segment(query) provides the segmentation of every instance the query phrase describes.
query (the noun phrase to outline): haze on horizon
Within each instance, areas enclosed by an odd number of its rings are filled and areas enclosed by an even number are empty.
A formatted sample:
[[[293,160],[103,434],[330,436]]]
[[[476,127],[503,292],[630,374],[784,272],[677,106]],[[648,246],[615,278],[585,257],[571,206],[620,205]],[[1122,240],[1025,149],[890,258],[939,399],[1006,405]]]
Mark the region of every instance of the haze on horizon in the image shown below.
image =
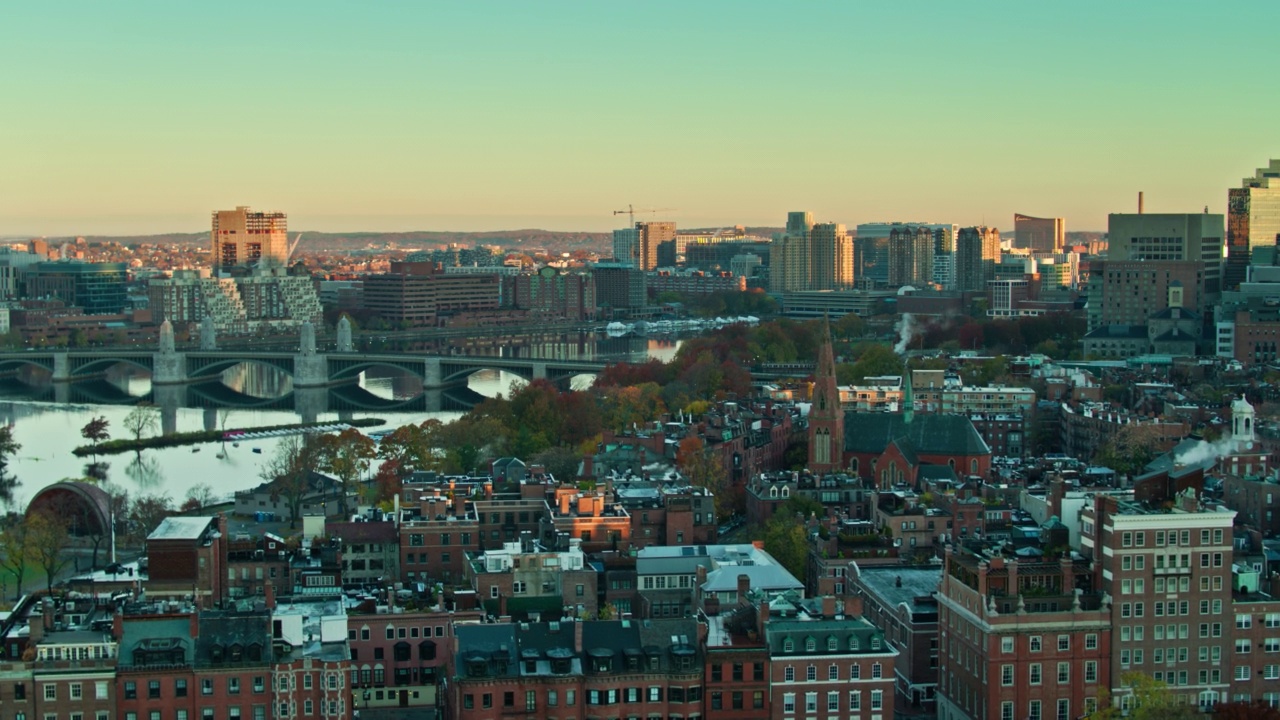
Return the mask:
[[[1280,5],[1259,1],[1218,6],[1195,3],[791,3],[667,0],[647,3],[368,3],[301,2],[196,4],[11,3],[0,26],[0,95],[7,105],[0,117],[0,236],[195,232],[207,229],[210,210],[244,204],[289,213],[291,229],[318,231],[498,230],[521,228],[603,231],[625,224],[610,212],[627,205],[679,208],[662,216],[683,226],[782,225],[788,210],[812,210],[819,221],[931,220],[1010,227],[1013,212],[1065,216],[1069,230],[1105,230],[1107,213],[1132,211],[1142,189],[1150,212],[1224,212],[1227,189],[1280,153],[1272,119],[1280,115],[1280,96],[1273,92]]]

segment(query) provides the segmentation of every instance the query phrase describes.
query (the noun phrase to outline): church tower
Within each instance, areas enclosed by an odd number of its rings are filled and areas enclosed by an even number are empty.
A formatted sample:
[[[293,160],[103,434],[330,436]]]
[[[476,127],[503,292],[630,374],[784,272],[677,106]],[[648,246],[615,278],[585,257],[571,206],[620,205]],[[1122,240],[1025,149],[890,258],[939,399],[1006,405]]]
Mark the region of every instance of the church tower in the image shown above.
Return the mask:
[[[809,469],[816,474],[835,472],[843,469],[844,429],[844,412],[841,406],[836,379],[835,366],[829,323],[824,319],[823,337],[819,349],[811,407],[809,415]]]
[[[1255,422],[1255,410],[1242,394],[1234,400],[1231,406],[1232,416],[1232,439],[1237,445],[1237,449],[1251,448],[1256,439]]]

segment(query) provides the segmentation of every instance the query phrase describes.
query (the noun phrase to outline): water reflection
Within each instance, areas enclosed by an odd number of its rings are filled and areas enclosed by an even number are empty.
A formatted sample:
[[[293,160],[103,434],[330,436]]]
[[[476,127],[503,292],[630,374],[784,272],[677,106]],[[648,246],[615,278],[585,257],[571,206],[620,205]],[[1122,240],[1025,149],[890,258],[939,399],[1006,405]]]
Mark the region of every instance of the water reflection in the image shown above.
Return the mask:
[[[134,454],[131,460],[124,470],[125,475],[133,481],[139,490],[154,490],[160,487],[164,478],[158,457],[153,454],[144,452]]]

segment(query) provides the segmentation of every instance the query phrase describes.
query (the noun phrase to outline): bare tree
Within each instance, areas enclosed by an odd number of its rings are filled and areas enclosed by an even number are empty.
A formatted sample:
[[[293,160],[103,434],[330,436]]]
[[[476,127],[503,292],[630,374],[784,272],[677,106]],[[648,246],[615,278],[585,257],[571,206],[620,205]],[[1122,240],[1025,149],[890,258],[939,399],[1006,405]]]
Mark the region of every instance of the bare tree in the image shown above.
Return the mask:
[[[277,447],[274,454],[263,467],[259,476],[270,484],[272,499],[284,499],[290,512],[290,528],[296,528],[303,500],[312,487],[310,476],[320,456],[320,448],[316,437],[309,435],[292,435],[283,439]]]
[[[155,431],[159,427],[160,421],[160,410],[157,406],[147,403],[140,403],[123,419],[122,423],[127,432],[133,436],[136,441],[140,441],[146,433]]]

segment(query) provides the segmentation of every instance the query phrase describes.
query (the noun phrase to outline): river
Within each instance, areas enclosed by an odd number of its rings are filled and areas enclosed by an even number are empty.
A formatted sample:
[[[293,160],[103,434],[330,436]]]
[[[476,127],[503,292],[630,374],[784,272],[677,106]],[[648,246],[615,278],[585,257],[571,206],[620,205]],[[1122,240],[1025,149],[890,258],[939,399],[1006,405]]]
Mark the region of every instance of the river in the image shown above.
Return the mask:
[[[89,459],[74,456],[71,449],[85,443],[80,429],[94,417],[105,417],[112,437],[124,437],[123,420],[132,407],[121,404],[61,403],[39,400],[50,395],[48,384],[38,377],[25,383],[10,380],[0,383],[0,420],[13,426],[15,439],[22,447],[10,463],[10,470],[20,481],[14,505],[22,508],[41,488],[65,479],[84,477]],[[209,485],[219,497],[229,498],[235,492],[261,484],[260,470],[280,442],[279,438],[242,442],[239,446],[211,444],[149,450],[103,457],[107,480],[134,495],[166,495],[179,505],[193,486]],[[281,409],[218,409],[180,407],[165,409],[164,432],[241,428],[302,422],[298,411]],[[237,392],[263,398],[282,397],[293,391],[290,379],[262,365],[241,365],[224,372],[223,383]],[[421,393],[421,381],[405,372],[383,367],[364,373],[359,384],[370,393],[385,399],[407,399]],[[458,411],[382,410],[378,411],[326,411],[305,419],[336,422],[363,417],[384,417],[387,429],[432,418],[449,421],[463,414]],[[503,371],[481,370],[469,377],[469,389],[486,397],[507,394],[524,380]],[[150,378],[142,371],[117,365],[103,382],[118,391],[140,398],[151,390]],[[639,355],[666,361],[675,355],[681,341],[668,339],[643,339]],[[571,381],[576,390],[592,383],[592,376],[578,376]]]

